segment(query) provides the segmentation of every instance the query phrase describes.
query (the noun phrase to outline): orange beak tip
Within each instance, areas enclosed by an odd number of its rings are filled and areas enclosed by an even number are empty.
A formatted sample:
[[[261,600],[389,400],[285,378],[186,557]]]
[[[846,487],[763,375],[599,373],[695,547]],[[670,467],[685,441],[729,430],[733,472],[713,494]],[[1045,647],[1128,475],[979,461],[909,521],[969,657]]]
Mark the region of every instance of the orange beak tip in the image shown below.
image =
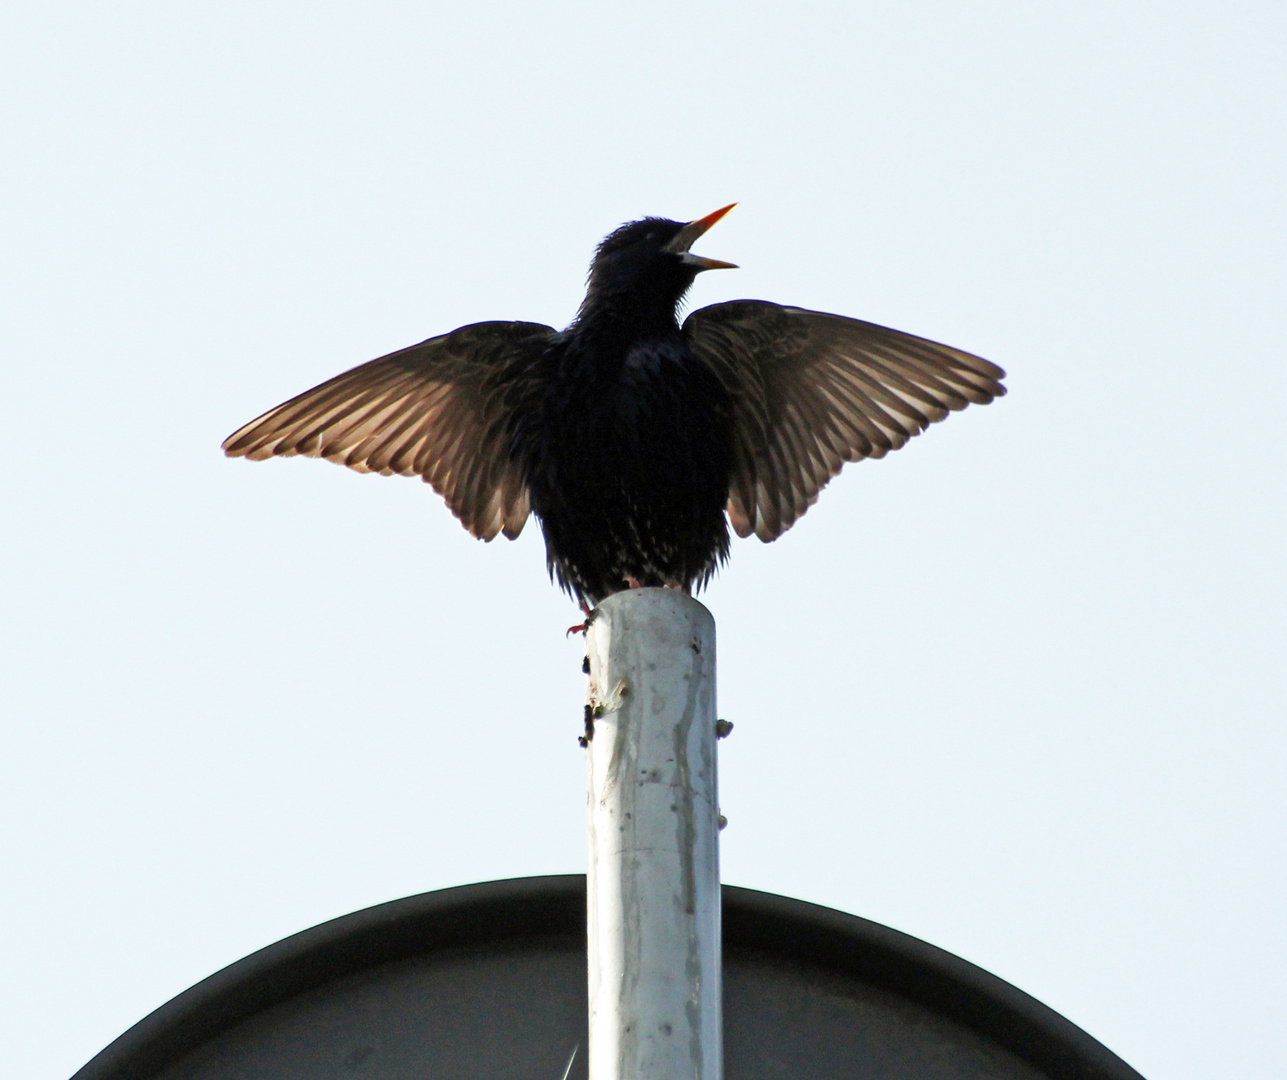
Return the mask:
[[[668,252],[687,256],[692,244],[702,236],[737,204],[733,203],[682,226],[664,249]],[[707,260],[702,264],[701,269],[725,268],[733,265],[715,260]],[[687,261],[695,262],[697,257],[692,255]]]
[[[690,227],[700,227],[699,235],[710,228],[729,212],[738,205],[736,202],[727,205],[709,214],[690,223]]]

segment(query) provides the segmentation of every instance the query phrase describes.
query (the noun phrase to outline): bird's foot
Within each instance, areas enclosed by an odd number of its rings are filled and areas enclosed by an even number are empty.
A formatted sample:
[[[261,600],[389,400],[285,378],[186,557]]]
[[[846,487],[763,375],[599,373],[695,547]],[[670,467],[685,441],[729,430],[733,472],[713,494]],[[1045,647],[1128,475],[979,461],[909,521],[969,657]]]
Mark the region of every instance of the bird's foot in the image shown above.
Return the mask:
[[[638,579],[632,576],[626,576],[625,579],[629,589],[639,589],[643,587]]]
[[[593,620],[593,611],[583,599],[580,603],[581,610],[586,617],[583,623],[569,627],[565,636],[570,636],[576,633],[586,633],[590,624]]]
[[[681,590],[687,594],[690,592],[687,584],[673,579],[669,579],[664,582],[664,588]]]

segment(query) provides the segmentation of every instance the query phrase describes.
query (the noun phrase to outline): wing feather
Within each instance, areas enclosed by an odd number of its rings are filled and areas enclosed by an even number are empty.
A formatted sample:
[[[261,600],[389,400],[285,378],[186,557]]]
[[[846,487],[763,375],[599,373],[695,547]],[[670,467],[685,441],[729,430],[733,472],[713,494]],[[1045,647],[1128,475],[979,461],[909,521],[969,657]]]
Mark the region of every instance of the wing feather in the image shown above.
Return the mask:
[[[881,457],[969,403],[984,404],[1004,394],[1002,369],[973,354],[872,323],[761,301],[734,301],[693,311],[682,328],[694,352],[718,374],[732,398],[734,418],[734,462],[727,513],[738,536],[756,535],[767,542],[784,533],[816,500],[820,491],[848,462]]]
[[[511,446],[516,418],[536,406],[547,348],[557,334],[550,326],[519,322],[476,323],[356,367],[280,405],[232,434],[222,445],[226,455],[257,460],[298,455],[320,457],[362,472],[419,476],[432,486],[472,534],[489,541],[501,533],[512,540],[520,533],[530,511],[529,496]]]

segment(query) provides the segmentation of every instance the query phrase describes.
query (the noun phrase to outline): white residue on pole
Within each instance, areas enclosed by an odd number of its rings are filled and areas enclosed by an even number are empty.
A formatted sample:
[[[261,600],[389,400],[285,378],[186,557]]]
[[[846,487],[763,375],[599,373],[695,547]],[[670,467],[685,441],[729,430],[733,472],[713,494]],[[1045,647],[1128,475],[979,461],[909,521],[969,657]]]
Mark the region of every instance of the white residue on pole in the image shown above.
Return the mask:
[[[588,816],[589,1080],[722,1080],[721,956],[715,689],[715,626],[708,609],[679,590],[641,589],[614,594],[599,605],[588,629],[589,699],[594,731],[587,748]]]

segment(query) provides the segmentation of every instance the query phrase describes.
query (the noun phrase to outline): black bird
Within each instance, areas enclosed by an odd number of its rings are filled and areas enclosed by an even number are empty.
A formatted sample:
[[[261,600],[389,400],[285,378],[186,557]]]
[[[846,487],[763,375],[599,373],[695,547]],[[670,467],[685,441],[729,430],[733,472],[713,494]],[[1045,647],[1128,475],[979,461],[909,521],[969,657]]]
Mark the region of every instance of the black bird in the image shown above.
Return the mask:
[[[846,462],[884,455],[950,412],[1003,395],[1002,369],[969,353],[866,322],[763,301],[739,300],[696,309],[680,326],[676,308],[700,271],[734,265],[694,255],[689,249],[731,206],[686,224],[657,217],[623,224],[601,243],[591,264],[587,294],[572,324],[562,332],[535,322],[486,322],[468,325],[352,369],[281,405],[229,436],[224,453],[256,460],[297,454],[324,458],[363,472],[420,476],[437,491],[466,528],[480,539],[517,538],[531,512],[542,524],[551,576],[584,605],[631,586],[702,587],[729,554],[729,521],[738,535],[772,541],[792,526]]]

